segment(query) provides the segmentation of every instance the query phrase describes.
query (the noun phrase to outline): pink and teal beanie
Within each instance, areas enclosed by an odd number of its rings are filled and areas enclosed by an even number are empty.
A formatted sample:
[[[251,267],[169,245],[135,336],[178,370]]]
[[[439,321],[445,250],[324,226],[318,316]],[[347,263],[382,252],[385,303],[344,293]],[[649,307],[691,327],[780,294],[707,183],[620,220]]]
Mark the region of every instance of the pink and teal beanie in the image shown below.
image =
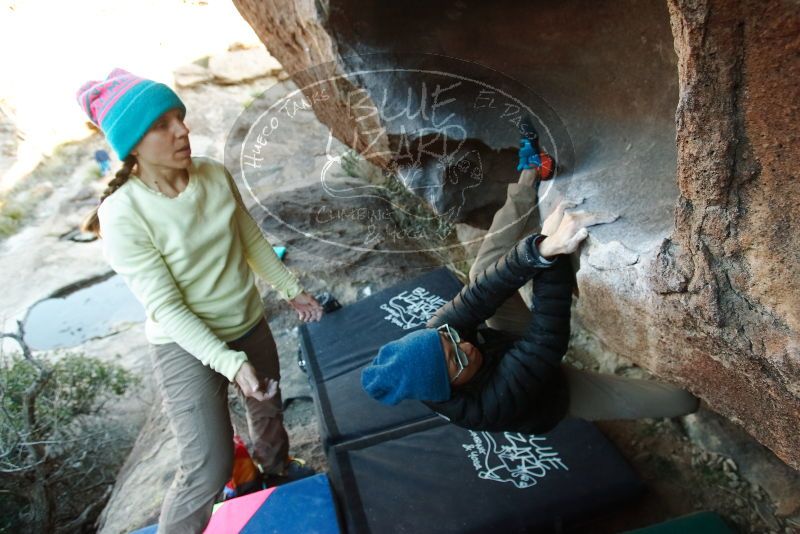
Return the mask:
[[[170,109],[179,108],[186,112],[186,107],[176,93],[167,85],[150,80],[138,77],[120,68],[114,68],[104,81],[90,81],[83,84],[77,92],[77,100],[92,122],[103,131],[108,141],[121,160],[128,156],[131,150],[136,146],[155,120]]]

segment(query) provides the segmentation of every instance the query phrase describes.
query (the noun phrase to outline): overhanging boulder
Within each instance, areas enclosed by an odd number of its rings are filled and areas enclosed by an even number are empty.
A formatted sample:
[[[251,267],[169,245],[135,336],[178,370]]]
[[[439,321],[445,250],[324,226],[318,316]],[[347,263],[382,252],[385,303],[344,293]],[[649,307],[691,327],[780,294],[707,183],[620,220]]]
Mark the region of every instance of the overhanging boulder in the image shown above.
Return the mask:
[[[439,213],[452,215],[451,207],[461,206],[454,219],[485,228],[515,174],[516,132],[513,118],[498,107],[493,118],[475,105],[475,88],[456,87],[442,113],[451,111],[464,132],[442,134],[433,117],[422,114],[423,84],[432,91],[456,74],[489,85],[503,106],[513,97],[535,116],[544,147],[558,156],[559,175],[542,190],[544,213],[560,198],[585,197],[584,208],[617,211],[622,219],[594,230],[579,259],[577,319],[607,346],[667,380],[683,384],[728,418],[738,423],[790,465],[800,469],[800,287],[797,164],[800,55],[800,6],[786,2],[699,0],[528,3],[461,1],[433,5],[421,2],[377,3],[364,0],[269,2],[233,0],[241,13],[311,101],[310,87],[327,87],[329,98],[312,100],[314,112],[336,138],[388,169],[408,171],[395,157],[407,149],[419,156],[420,146],[438,134],[442,148],[420,159],[410,186],[420,186]],[[402,108],[410,94],[417,106],[398,123],[387,110]],[[458,141],[464,141],[453,160],[442,156]],[[467,188],[479,169],[480,187]],[[375,72],[396,69],[394,77]]]

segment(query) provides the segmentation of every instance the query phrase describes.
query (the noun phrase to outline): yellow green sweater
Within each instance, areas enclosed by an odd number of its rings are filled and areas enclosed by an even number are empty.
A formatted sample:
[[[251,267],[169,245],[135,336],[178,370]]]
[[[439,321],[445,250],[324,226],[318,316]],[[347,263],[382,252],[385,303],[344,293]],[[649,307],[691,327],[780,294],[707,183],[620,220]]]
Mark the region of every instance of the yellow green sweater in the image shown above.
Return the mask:
[[[145,333],[149,342],[155,344],[175,342],[202,362],[232,381],[246,357],[245,352],[230,350],[225,343],[243,335],[263,317],[263,305],[255,283],[253,271],[274,287],[284,299],[291,300],[303,290],[296,276],[285,267],[246,209],[232,178],[222,163],[207,157],[193,157],[187,186],[177,197],[171,198],[150,188],[134,175],[116,191],[102,202],[98,210],[104,255],[113,270],[120,275],[146,311]]]

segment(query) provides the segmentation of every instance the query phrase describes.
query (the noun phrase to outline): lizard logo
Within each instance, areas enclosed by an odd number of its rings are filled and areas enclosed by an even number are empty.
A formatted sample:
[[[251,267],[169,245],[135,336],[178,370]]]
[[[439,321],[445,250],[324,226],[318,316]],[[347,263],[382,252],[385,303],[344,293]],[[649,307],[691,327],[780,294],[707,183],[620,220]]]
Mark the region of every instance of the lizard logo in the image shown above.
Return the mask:
[[[468,431],[473,441],[462,445],[478,475],[482,479],[511,484],[520,489],[528,488],[536,485],[553,470],[569,470],[557,451],[547,444],[547,437],[508,432],[500,434],[495,433]]]

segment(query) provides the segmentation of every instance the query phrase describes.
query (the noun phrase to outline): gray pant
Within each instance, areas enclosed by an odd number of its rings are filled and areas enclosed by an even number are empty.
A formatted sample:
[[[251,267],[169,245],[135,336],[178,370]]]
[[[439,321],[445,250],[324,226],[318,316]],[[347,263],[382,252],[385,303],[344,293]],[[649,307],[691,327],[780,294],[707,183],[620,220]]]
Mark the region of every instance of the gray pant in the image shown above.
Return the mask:
[[[158,528],[158,533],[197,533],[202,532],[210,518],[215,499],[224,485],[232,477],[233,454],[233,431],[228,408],[228,379],[206,366],[176,343],[149,346],[157,383],[171,428],[176,438],[179,456],[177,473],[163,501]],[[249,398],[244,399],[237,386],[238,394],[245,404],[249,433],[253,443],[252,458],[268,473],[277,473],[283,470],[288,456],[288,436],[283,424],[280,389],[273,399],[262,402]],[[227,344],[231,349],[244,351],[260,376],[280,380],[280,375],[277,348],[266,319],[262,318],[260,322],[244,336]]]
[[[674,417],[692,413],[698,409],[700,400],[688,391],[675,385],[648,380],[628,378],[578,369],[563,361],[562,365],[570,391],[569,416],[591,420],[628,419]],[[533,173],[522,171],[518,183],[509,185],[505,204],[496,214],[469,273],[470,281],[514,246],[523,237],[541,230],[539,216],[536,187]],[[531,316],[529,283],[506,301],[486,323],[492,328],[522,334],[527,330]],[[522,296],[528,297],[528,303]]]

